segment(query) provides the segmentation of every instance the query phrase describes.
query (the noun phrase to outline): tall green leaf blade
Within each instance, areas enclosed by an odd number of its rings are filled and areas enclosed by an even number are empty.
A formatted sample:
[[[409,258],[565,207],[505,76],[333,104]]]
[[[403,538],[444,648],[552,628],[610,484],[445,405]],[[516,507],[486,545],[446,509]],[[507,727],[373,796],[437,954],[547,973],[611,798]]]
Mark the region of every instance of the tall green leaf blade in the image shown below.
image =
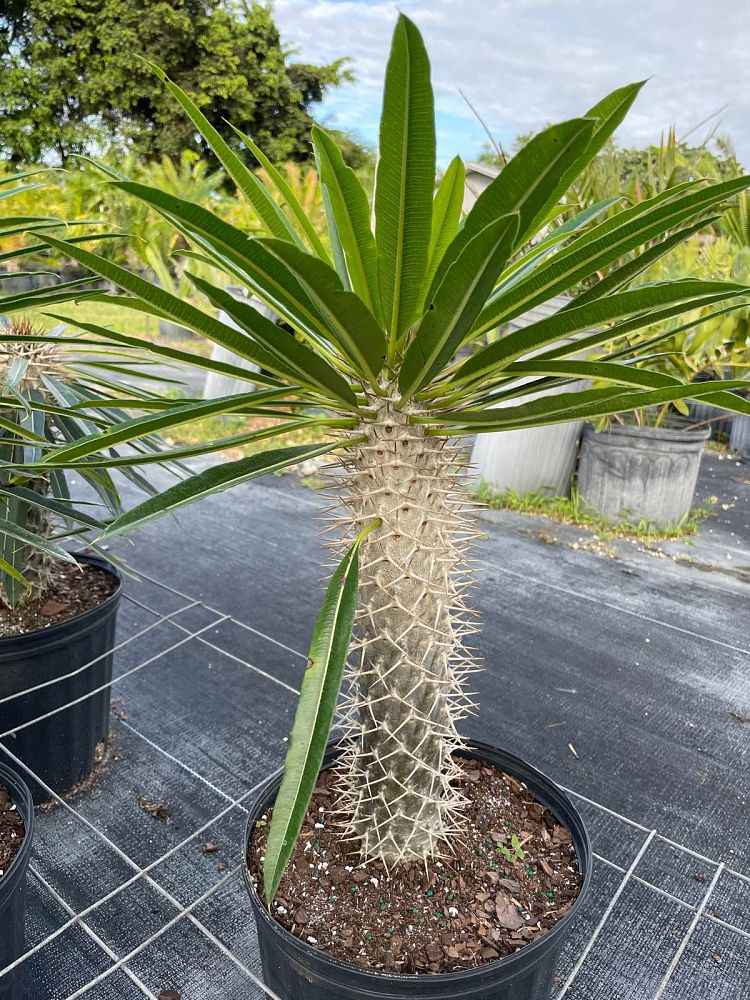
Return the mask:
[[[370,209],[367,196],[354,171],[345,164],[340,149],[331,137],[316,125],[311,132],[317,156],[321,181],[327,193],[337,233],[345,259],[351,288],[362,300],[378,321],[382,320],[378,279],[377,249],[370,222]]]
[[[359,373],[376,382],[384,360],[386,346],[384,334],[374,317],[362,300],[354,293],[344,289],[337,274],[330,266],[293,246],[282,241],[263,239],[261,243],[268,248],[285,264],[294,280],[298,282],[323,320],[328,337],[336,343],[341,353],[353,363]]]
[[[399,386],[403,396],[407,398],[424,385],[452,356],[466,337],[509,257],[518,227],[518,215],[512,214],[501,218],[486,227],[467,243],[446,273],[404,357],[399,378]]]
[[[434,198],[432,226],[425,285],[428,289],[431,285],[436,270],[442,259],[448,246],[456,235],[460,220],[465,190],[465,166],[457,155],[451,162],[444,175]]]
[[[275,800],[263,867],[264,889],[267,905],[271,905],[301,829],[324,758],[327,741],[331,731],[352,634],[357,602],[359,549],[365,537],[380,521],[374,521],[362,531],[332,576],[314,630],[279,791]]]
[[[378,266],[383,316],[389,336],[395,340],[411,325],[424,298],[423,291],[431,233],[432,198],[434,189],[436,149],[433,94],[431,85],[429,60],[420,33],[414,24],[402,14],[398,17],[387,67],[381,120],[375,194],[375,231],[378,254]]]
[[[317,256],[328,263],[330,258],[315,228],[302,207],[284,176],[250,137],[232,125],[232,129],[235,133],[250,150],[266,172],[270,180],[289,209],[307,238],[309,245]]]
[[[262,475],[274,473],[290,466],[324,454],[339,446],[336,442],[317,445],[304,445],[267,451],[232,462],[214,466],[178,483],[154,497],[150,498],[116,518],[107,528],[101,538],[108,538],[155,520],[184,506]]]

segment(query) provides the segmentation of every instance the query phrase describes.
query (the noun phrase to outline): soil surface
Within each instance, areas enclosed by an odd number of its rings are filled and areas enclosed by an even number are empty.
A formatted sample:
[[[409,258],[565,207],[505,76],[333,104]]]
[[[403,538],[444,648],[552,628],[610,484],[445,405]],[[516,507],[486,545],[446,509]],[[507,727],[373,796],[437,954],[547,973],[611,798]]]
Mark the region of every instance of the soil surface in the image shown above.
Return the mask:
[[[25,826],[23,820],[16,807],[7,788],[0,785],[0,880],[7,874],[14,859],[23,844],[25,833]]]
[[[336,779],[333,771],[322,771],[300,837],[273,904],[272,915],[293,934],[340,959],[372,969],[393,973],[444,973],[470,969],[512,953],[545,933],[568,911],[579,892],[582,881],[569,832],[534,798],[525,785],[490,765],[461,760],[463,775],[458,784],[468,801],[462,834],[451,841],[444,858],[423,865],[410,862],[387,875],[380,861],[362,866],[354,845],[344,842],[331,818],[337,804]],[[262,882],[261,865],[271,812],[258,822],[248,850],[247,865],[256,888]]]
[[[117,589],[117,580],[105,570],[83,563],[77,566],[65,563],[58,563],[53,570],[51,585],[43,597],[11,609],[0,604],[0,638],[22,635],[40,630],[75,617],[99,605]]]

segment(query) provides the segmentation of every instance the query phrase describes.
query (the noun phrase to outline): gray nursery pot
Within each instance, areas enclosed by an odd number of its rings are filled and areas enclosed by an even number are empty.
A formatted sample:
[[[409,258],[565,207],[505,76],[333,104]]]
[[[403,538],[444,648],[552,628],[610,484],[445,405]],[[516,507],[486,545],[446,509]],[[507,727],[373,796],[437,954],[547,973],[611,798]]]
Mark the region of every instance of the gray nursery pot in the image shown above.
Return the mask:
[[[580,496],[585,505],[606,517],[634,522],[645,520],[658,527],[676,526],[689,513],[693,501],[703,446],[710,433],[708,427],[684,430],[674,426],[658,428],[614,425],[604,432],[596,432],[590,424],[583,431],[577,483]]]

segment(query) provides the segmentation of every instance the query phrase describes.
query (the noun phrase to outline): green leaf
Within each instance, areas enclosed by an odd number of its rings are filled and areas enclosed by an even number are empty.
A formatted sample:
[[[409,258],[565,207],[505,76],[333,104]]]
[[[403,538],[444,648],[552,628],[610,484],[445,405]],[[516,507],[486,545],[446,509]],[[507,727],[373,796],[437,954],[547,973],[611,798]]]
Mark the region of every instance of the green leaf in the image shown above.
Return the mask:
[[[455,384],[475,380],[502,370],[510,363],[533,351],[596,325],[639,313],[634,325],[628,324],[629,330],[652,324],[656,319],[650,311],[659,306],[677,305],[682,312],[716,301],[743,294],[749,290],[745,286],[727,282],[703,281],[696,279],[684,279],[651,285],[643,285],[627,291],[561,310],[546,318],[509,334],[472,356],[456,371],[451,380]],[[614,338],[618,333],[617,328],[602,332],[601,340]],[[572,345],[571,353],[577,348]]]
[[[121,288],[137,296],[136,301],[98,294],[99,298],[142,311],[150,312],[201,333],[210,340],[249,360],[256,361],[258,347],[249,343],[247,337],[196,307],[134,273],[82,248],[45,236],[43,240],[62,252],[66,253],[94,272],[112,281]],[[277,380],[254,374],[253,382],[278,384]],[[145,343],[141,347],[154,351],[153,346]],[[252,345],[253,349],[251,355],[247,352]]]
[[[365,375],[371,381],[376,383],[385,355],[385,338],[377,322],[364,303],[355,293],[344,290],[338,275],[330,266],[293,246],[284,242],[270,239],[258,241],[270,249],[286,266],[296,282],[300,285],[324,321],[329,338],[335,342],[343,355],[353,363],[358,373]]]
[[[180,230],[210,253],[216,266],[232,273],[293,325],[314,338],[328,338],[331,334],[298,281],[281,259],[273,254],[263,245],[264,241],[250,237],[239,229],[225,222],[201,206],[163,193],[159,189],[129,182],[121,186],[155,208]],[[135,294],[159,307],[161,301],[141,291]],[[115,282],[127,290],[133,290],[120,281]],[[280,239],[279,244],[293,246]],[[103,273],[101,263],[97,273]]]
[[[322,358],[307,347],[297,341],[293,335],[270,321],[249,303],[237,300],[233,296],[198,277],[188,273],[188,277],[199,290],[203,292],[212,304],[222,309],[244,330],[282,361],[282,367],[279,373],[288,378],[289,372],[294,379],[321,389],[325,394],[342,403],[348,409],[357,409],[357,399],[349,385],[341,375]],[[278,369],[278,365],[271,361],[270,370]]]
[[[631,391],[620,386],[613,388],[605,387],[536,398],[518,406],[475,410],[471,409],[412,418],[417,424],[434,422],[453,425],[450,433],[483,433],[492,431],[518,429],[572,420],[584,419],[622,413],[650,406],[657,406],[683,399],[699,399],[711,397],[711,402],[736,412],[750,413],[750,402],[727,390],[747,387],[747,382],[742,380],[719,380],[689,384],[665,385],[655,389]]]
[[[225,490],[259,476],[276,472],[290,466],[324,454],[338,447],[338,443],[327,443],[318,445],[307,445],[271,450],[232,462],[213,466],[175,485],[131,509],[114,520],[102,535],[102,540],[147,523],[203,498]]]
[[[674,198],[670,191],[620,213],[593,228],[509,290],[493,297],[482,312],[474,329],[474,335],[478,336],[571,288],[584,279],[609,266],[631,251],[654,239],[686,221],[695,219],[715,206],[750,185],[750,175],[695,190],[692,185]]]
[[[298,242],[299,238],[290,222],[255,173],[248,168],[226,142],[185,92],[170,80],[164,71],[154,64],[148,63],[185,111],[199,132],[229,175],[254,209],[269,232],[281,239],[290,239]]]
[[[443,257],[448,246],[457,233],[461,215],[465,190],[465,167],[459,156],[455,156],[444,174],[433,202],[433,210],[432,227],[425,284],[428,289],[431,285],[435,272]]]
[[[12,499],[19,499],[31,505],[51,511],[63,517],[93,528],[100,528],[104,526],[102,522],[72,507],[68,504],[48,496],[44,496],[36,491],[19,486],[9,487],[0,484],[0,495],[6,496]]]
[[[33,533],[15,523],[4,518],[0,518],[0,535],[6,536],[61,560],[76,565],[76,559],[69,553],[55,543],[44,537]]]
[[[175,406],[164,412],[139,416],[117,423],[105,430],[89,434],[80,440],[65,446],[47,456],[43,463],[59,466],[71,461],[80,459],[110,447],[130,442],[146,435],[153,434],[218,413],[230,413],[240,409],[251,413],[260,403],[280,397],[286,389],[275,389],[227,396]]]
[[[267,905],[272,903],[300,832],[324,758],[327,741],[331,731],[351,639],[357,603],[358,581],[358,553],[363,540],[381,521],[377,519],[364,528],[332,576],[314,630],[279,791],[275,800],[263,867],[264,889]]]
[[[230,123],[234,132],[250,150],[266,172],[270,180],[298,223],[307,238],[309,245],[318,257],[329,264],[330,258],[316,230],[292,190],[286,179],[260,148],[254,143],[252,139]]]
[[[362,300],[378,321],[382,321],[378,280],[377,249],[370,222],[370,209],[367,196],[354,171],[345,164],[340,149],[331,137],[316,125],[311,130],[317,158],[320,178],[328,197],[336,232],[344,255],[351,288]]]
[[[595,284],[577,296],[566,308],[579,306],[609,294],[627,285],[636,277],[678,245],[682,243],[696,233],[718,220],[718,216],[700,220],[692,225],[681,229],[645,250],[621,266],[612,270]]]
[[[478,198],[465,220],[463,227],[448,247],[433,280],[433,289],[440,283],[448,268],[462,251],[468,241],[482,229],[502,216],[515,212],[519,214],[519,227],[515,246],[521,246],[531,223],[550,203],[554,204],[567,189],[571,164],[576,164],[589,145],[595,125],[594,119],[577,118],[547,128],[536,136],[514,156]]]
[[[401,13],[395,29],[386,74],[379,142],[379,157],[376,176],[375,201],[376,237],[381,298],[386,329],[394,341],[411,325],[424,298],[423,290],[431,233],[432,198],[434,189],[436,148],[433,93],[431,85],[429,60],[419,30]]]
[[[518,215],[512,214],[501,218],[486,227],[467,243],[446,273],[405,355],[399,378],[399,384],[403,397],[407,398],[424,385],[454,354],[470,330],[498,277],[508,260],[518,227]]]

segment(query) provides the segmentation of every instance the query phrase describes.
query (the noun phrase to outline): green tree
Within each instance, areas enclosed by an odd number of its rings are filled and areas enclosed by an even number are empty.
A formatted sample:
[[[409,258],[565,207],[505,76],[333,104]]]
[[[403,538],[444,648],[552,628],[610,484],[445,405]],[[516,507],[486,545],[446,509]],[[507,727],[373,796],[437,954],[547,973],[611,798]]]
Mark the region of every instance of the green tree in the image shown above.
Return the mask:
[[[193,98],[211,123],[220,128],[226,118],[256,140],[274,161],[309,158],[310,106],[321,100],[328,89],[350,76],[343,59],[323,67],[289,62],[269,6],[254,2],[230,3],[226,0],[84,0],[18,0],[0,12],[0,151],[14,163],[54,158],[63,163],[73,154],[123,148],[150,159],[193,149],[202,153],[206,147],[190,124],[177,120],[162,84],[142,59],[153,60]]]

